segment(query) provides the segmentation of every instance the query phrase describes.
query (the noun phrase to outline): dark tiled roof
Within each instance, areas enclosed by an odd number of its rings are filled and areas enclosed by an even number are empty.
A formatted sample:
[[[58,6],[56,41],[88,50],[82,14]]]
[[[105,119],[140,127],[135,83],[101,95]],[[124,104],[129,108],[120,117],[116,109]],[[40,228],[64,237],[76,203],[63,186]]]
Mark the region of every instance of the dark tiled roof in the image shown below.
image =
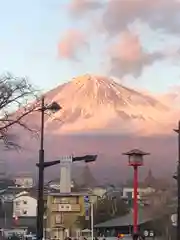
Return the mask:
[[[6,195],[10,194],[14,195],[18,194],[22,192],[27,192],[29,196],[31,196],[35,198],[37,197],[38,191],[37,187],[28,188],[14,187],[9,187],[6,189],[4,189],[2,195]],[[44,195],[46,196],[49,191],[49,189],[45,187],[44,190]]]
[[[132,154],[141,155],[149,155],[149,153],[142,151],[138,149],[135,149],[131,150],[125,153],[122,154],[125,155],[134,155]]]
[[[133,224],[133,213],[131,210],[127,215],[115,218],[99,224],[95,225],[95,228],[117,227],[124,226],[132,226]],[[152,213],[150,209],[145,208],[141,208],[139,209],[138,218],[138,224],[140,225],[147,222],[152,221],[156,216],[152,215]],[[157,217],[161,217],[162,216],[158,216]]]

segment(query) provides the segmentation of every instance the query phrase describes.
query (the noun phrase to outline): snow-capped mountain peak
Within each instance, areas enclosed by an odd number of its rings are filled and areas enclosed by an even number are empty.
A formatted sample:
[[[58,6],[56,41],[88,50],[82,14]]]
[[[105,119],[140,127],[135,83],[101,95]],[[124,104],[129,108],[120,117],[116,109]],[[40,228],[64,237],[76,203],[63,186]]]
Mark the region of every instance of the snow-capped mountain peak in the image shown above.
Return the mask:
[[[58,125],[60,132],[87,132],[96,131],[111,132],[119,130],[121,131],[130,129],[130,123],[137,127],[133,129],[141,128],[150,124],[154,126],[160,123],[163,125],[161,121],[164,114],[168,113],[169,109],[155,98],[144,93],[139,92],[119,84],[111,78],[100,76],[88,74],[71,79],[73,80],[62,85],[47,93],[47,97],[53,101],[57,101],[63,107],[62,111],[55,114],[55,118],[61,119],[61,121]],[[55,128],[52,119],[48,119],[46,123],[47,128],[52,131]],[[56,127],[56,133],[58,132]]]

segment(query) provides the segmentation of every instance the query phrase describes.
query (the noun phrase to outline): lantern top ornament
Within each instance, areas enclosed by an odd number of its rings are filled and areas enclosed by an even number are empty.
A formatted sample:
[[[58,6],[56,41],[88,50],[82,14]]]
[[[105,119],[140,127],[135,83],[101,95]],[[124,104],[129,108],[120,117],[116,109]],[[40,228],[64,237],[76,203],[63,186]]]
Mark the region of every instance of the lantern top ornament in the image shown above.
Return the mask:
[[[149,153],[141,151],[142,150],[136,149],[132,149],[134,150],[131,150],[125,153],[123,153],[123,155],[127,155],[129,158],[129,166],[138,167],[138,166],[142,166],[143,164],[143,156],[147,155],[151,155]]]

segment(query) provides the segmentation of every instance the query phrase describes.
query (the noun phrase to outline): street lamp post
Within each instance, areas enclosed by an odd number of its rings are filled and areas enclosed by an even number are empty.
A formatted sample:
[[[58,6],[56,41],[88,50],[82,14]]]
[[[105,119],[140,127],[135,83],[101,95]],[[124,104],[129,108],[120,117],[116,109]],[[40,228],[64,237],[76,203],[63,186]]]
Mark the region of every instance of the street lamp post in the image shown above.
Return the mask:
[[[41,107],[38,109],[41,113],[41,120],[40,139],[39,160],[39,166],[38,171],[39,169],[38,176],[38,190],[37,209],[37,240],[41,240],[43,237],[43,224],[44,206],[44,200],[43,196],[44,188],[44,122],[45,112],[49,110],[50,111],[55,112],[60,110],[62,108],[55,102],[54,102],[48,105],[45,104],[45,100],[44,95],[41,100]]]
[[[178,194],[178,199],[177,214],[177,238],[175,239],[179,240],[180,238],[180,120],[178,123],[178,129],[174,129],[175,132],[178,133],[178,162],[177,171],[177,175],[173,177],[177,180]]]
[[[134,170],[134,181],[133,179],[134,185],[134,198],[133,205],[134,203],[133,210],[133,234],[134,236],[138,234],[138,168],[142,166],[143,166],[143,156],[145,155],[149,155],[149,153],[146,153],[138,149],[134,149],[128,152],[122,154],[124,155],[127,155],[129,158],[129,166],[132,166]]]
[[[92,199],[90,201],[89,196],[84,196],[85,210],[85,220],[89,220],[89,208],[90,210],[90,220],[91,236],[91,240],[95,239],[94,238],[94,203]],[[98,196],[96,195],[91,195],[94,196]]]

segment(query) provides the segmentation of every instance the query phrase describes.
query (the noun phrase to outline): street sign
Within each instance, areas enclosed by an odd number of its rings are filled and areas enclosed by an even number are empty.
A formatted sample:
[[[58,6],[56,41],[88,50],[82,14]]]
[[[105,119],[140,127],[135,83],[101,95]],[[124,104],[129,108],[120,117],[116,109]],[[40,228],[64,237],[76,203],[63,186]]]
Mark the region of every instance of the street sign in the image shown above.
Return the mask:
[[[149,236],[149,233],[146,229],[144,232],[144,236],[147,237]]]
[[[177,225],[177,214],[172,214],[171,217],[172,226],[176,227]]]
[[[84,200],[85,204],[87,201],[89,204],[89,196],[84,196]]]
[[[154,231],[150,231],[149,233],[149,237],[154,237]]]
[[[89,196],[84,196],[84,200],[85,214],[85,220],[89,220],[89,209],[90,207]]]
[[[152,239],[155,235],[154,231],[152,230],[145,230],[144,233],[143,233],[145,237],[150,237],[151,238],[152,236]]]

